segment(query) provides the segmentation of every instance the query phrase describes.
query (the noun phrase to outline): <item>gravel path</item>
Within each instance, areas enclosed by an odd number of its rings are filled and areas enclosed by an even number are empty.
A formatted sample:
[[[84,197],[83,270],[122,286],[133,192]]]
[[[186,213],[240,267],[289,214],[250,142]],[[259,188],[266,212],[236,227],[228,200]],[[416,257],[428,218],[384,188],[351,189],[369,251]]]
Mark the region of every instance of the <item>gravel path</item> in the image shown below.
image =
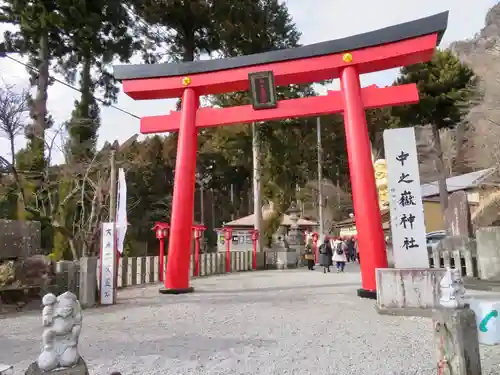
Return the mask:
[[[190,295],[172,296],[158,295],[158,286],[131,289],[120,291],[119,305],[85,311],[83,332],[80,340],[81,353],[88,364],[92,375],[107,375],[113,370],[121,370],[123,375],[214,374],[246,374],[251,375],[278,374],[308,374],[419,375],[436,374],[432,343],[431,321],[426,319],[380,316],[375,312],[372,301],[357,298],[355,292],[359,285],[359,275],[354,265],[344,274],[326,274],[302,270],[244,273],[198,279],[193,282],[197,292]],[[0,319],[0,363],[13,364],[18,375],[38,356],[42,329],[39,314],[25,315]],[[483,375],[500,374],[500,347],[482,347]]]

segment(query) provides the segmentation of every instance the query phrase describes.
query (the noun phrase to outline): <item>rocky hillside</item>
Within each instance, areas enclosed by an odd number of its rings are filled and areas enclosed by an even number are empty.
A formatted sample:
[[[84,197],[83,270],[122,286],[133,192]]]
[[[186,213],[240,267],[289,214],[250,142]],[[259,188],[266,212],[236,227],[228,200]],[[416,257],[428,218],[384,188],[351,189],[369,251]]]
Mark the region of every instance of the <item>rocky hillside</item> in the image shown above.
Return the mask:
[[[495,165],[500,165],[500,2],[495,6],[490,9],[485,18],[485,25],[471,40],[459,41],[451,44],[450,48],[459,56],[461,60],[469,64],[480,79],[480,92],[468,117],[466,124],[461,124],[452,130],[441,131],[441,141],[443,152],[444,166],[448,175],[458,175],[472,170],[488,168]],[[436,156],[432,134],[430,127],[416,127],[417,143],[419,154],[421,181],[426,182],[435,181],[437,177],[435,162]]]
[[[456,42],[451,45],[452,50],[465,58],[466,60],[475,55],[493,55],[498,55],[500,36],[500,2],[490,9],[486,16],[484,28],[477,33],[475,37],[469,40]]]
[[[485,26],[472,39],[453,43],[450,47],[463,61],[469,64],[481,80],[481,89],[482,97],[478,99],[478,104],[471,112],[469,116],[469,125],[464,130],[465,142],[463,147],[464,155],[464,163],[471,168],[485,168],[500,164],[500,2],[487,13],[485,20]]]

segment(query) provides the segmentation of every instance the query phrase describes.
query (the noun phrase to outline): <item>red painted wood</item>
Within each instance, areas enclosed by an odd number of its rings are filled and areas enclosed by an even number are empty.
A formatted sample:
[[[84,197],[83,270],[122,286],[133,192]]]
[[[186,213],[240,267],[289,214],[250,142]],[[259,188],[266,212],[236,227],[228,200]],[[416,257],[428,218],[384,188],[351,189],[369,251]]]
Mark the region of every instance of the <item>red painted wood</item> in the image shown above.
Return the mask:
[[[192,237],[192,225],[194,208],[195,178],[197,146],[196,112],[200,101],[194,90],[186,89],[183,96],[181,121],[182,129],[179,133],[174,181],[174,186],[168,250],[168,258],[164,283],[165,288],[163,292],[168,293],[184,293],[189,290]]]
[[[340,91],[327,91],[329,95],[279,101],[277,108],[265,110],[254,110],[251,105],[222,108],[202,108],[198,109],[196,126],[202,128],[228,125],[290,118],[315,116],[343,112],[343,99]],[[380,108],[378,107],[405,105],[419,103],[418,89],[414,84],[379,88],[374,85],[361,89],[362,97],[365,109]],[[140,127],[140,132],[144,134],[179,131],[181,113],[173,110],[169,115],[149,116],[141,118]]]
[[[386,244],[385,244],[372,160],[372,151],[369,136],[363,97],[360,87],[359,75],[354,67],[348,67],[341,73],[341,89],[343,93],[344,107],[344,124],[349,168],[356,228],[361,261],[362,289],[372,292],[376,291],[376,268],[387,268]]]
[[[207,73],[190,75],[191,82],[189,87],[194,89],[198,95],[206,95],[249,90],[248,73],[269,70],[274,72],[276,85],[281,86],[292,84],[305,84],[339,77],[340,70],[347,66],[355,66],[358,73],[361,74],[399,67],[429,60],[434,52],[438,37],[437,33],[429,35],[380,46],[350,51],[353,57],[352,63],[347,63],[342,60],[344,53],[335,54],[319,57],[281,62]],[[136,100],[144,100],[181,97],[185,87],[182,82],[183,76],[145,79],[129,80],[123,80],[123,91],[132,98]]]

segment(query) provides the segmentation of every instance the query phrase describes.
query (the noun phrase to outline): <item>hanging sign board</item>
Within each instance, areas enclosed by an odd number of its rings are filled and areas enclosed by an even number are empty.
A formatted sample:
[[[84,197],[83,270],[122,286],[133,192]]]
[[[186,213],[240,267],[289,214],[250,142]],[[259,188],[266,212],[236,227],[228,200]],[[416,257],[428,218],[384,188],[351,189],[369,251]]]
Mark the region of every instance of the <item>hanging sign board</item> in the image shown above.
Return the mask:
[[[274,75],[272,71],[266,71],[262,72],[249,73],[250,92],[252,101],[252,105],[255,110],[276,108],[277,104],[277,97],[275,83],[274,79]]]

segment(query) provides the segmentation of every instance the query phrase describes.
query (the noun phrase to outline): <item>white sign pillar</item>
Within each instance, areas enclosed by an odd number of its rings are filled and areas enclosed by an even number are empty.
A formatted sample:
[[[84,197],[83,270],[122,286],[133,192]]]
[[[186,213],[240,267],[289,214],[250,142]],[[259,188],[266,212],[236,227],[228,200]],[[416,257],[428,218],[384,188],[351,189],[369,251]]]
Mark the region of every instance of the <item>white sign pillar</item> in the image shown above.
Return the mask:
[[[419,174],[418,158],[414,127],[391,129],[385,130],[383,135],[387,167],[392,239],[395,268],[429,268],[429,259],[427,247],[424,215]]]
[[[107,223],[102,223],[101,228],[101,242],[100,265],[100,301],[101,305],[108,305],[116,303],[116,247],[115,224],[111,222]]]

